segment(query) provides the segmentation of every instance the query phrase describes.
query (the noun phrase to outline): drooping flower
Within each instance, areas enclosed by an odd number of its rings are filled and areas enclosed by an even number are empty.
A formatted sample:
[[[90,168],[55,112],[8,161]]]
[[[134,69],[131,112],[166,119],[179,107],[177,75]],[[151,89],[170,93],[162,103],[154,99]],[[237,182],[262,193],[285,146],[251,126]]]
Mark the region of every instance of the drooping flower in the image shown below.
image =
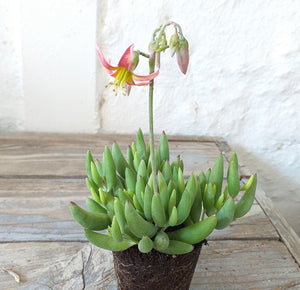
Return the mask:
[[[115,86],[115,93],[121,87],[124,93],[129,94],[131,86],[144,86],[149,85],[154,78],[159,74],[159,69],[155,72],[148,75],[143,76],[134,74],[133,71],[136,67],[138,63],[138,54],[134,50],[134,46],[133,44],[127,48],[116,67],[110,65],[110,63],[105,59],[98,43],[96,43],[96,47],[99,58],[106,71],[110,76],[114,77],[114,81],[108,84]]]
[[[179,42],[178,47],[176,53],[177,58],[177,62],[182,73],[185,74],[186,74],[189,62],[189,49],[187,40],[183,37],[179,40]]]

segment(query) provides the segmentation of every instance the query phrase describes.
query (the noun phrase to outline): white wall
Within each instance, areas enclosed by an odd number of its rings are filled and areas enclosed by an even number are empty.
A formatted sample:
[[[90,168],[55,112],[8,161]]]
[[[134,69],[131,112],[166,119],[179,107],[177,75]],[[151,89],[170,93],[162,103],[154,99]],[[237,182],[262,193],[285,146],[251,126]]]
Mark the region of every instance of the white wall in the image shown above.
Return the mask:
[[[0,0],[0,37],[1,66],[0,71],[0,130],[54,131],[65,132],[102,132],[133,133],[140,127],[148,133],[147,101],[148,96],[147,88],[139,87],[133,88],[129,97],[114,94],[111,89],[104,88],[110,80],[96,59],[94,44],[95,38],[99,41],[106,56],[115,64],[123,52],[130,44],[135,43],[136,48],[146,52],[153,29],[171,19],[181,24],[190,45],[190,65],[186,76],[180,73],[175,60],[170,58],[168,54],[163,55],[160,75],[155,82],[155,130],[158,135],[163,129],[170,134],[223,136],[240,155],[247,165],[259,174],[261,183],[267,192],[278,202],[287,215],[300,206],[300,132],[299,110],[300,78],[300,1],[282,0],[250,1],[224,0],[158,1],[77,0],[60,1],[16,0],[8,1]],[[146,62],[142,60],[136,72],[142,74],[147,72]],[[300,220],[296,226],[300,228]]]
[[[4,1],[0,0],[0,131],[7,130],[14,130],[23,129],[24,115],[25,114],[24,107],[25,106],[24,99],[22,77],[22,61],[21,42],[20,19],[20,5],[19,0]]]
[[[1,102],[0,115],[2,120],[0,128],[8,130],[77,132],[96,132],[99,126],[98,113],[98,100],[95,96],[95,55],[94,44],[96,32],[97,3],[93,0],[87,1],[82,0],[76,1],[71,0],[63,1],[14,0],[12,1],[2,1],[1,18],[7,28],[1,35],[7,39],[6,47],[1,43],[1,55],[5,66],[1,73],[0,77],[7,85],[1,88]],[[20,111],[16,117],[14,113],[17,107]]]

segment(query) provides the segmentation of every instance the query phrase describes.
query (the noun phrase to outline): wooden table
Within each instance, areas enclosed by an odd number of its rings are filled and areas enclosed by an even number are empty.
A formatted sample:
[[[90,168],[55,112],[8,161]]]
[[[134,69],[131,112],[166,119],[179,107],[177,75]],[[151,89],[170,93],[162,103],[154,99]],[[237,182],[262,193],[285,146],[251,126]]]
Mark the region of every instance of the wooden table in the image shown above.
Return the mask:
[[[11,275],[0,272],[0,289],[116,289],[116,284],[111,253],[93,246],[86,241],[82,228],[72,219],[68,207],[71,200],[83,205],[86,197],[90,195],[85,184],[85,154],[87,149],[91,149],[94,155],[101,158],[104,145],[111,145],[115,139],[123,150],[134,140],[134,136],[92,135],[70,135],[26,133],[0,133],[0,268],[10,269],[20,275],[21,283],[17,284]],[[193,280],[191,289],[278,289],[295,288],[300,289],[300,242],[298,237],[265,194],[262,189],[258,188],[255,203],[247,216],[236,221],[225,230],[215,231],[209,239],[209,245],[203,247]],[[185,175],[193,172],[198,173],[212,166],[219,152],[224,152],[226,164],[231,153],[231,149],[223,139],[203,137],[169,137],[172,158],[180,154],[185,162]],[[241,162],[240,172],[244,175],[250,174]]]

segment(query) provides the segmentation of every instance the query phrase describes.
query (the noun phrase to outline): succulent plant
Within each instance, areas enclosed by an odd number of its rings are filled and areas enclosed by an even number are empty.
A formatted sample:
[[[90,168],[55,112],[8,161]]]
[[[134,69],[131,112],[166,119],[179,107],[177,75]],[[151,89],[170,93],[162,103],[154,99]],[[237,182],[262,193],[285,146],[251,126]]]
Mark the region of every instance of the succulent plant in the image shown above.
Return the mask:
[[[193,251],[193,245],[201,242],[207,238],[214,229],[222,229],[228,226],[233,220],[246,214],[253,204],[257,181],[256,175],[252,175],[244,186],[240,188],[240,180],[238,172],[238,161],[235,152],[231,158],[227,174],[227,184],[222,192],[224,163],[222,154],[219,155],[212,169],[201,173],[197,177],[194,172],[185,180],[184,165],[179,156],[171,162],[169,152],[169,145],[165,132],[161,134],[158,151],[154,147],[153,112],[153,79],[158,76],[160,67],[160,53],[170,48],[171,57],[176,54],[177,62],[182,73],[186,74],[189,61],[189,46],[180,26],[176,22],[171,21],[154,30],[149,47],[149,54],[139,51],[134,51],[134,45],[128,47],[121,58],[117,66],[112,66],[105,58],[99,45],[96,46],[99,59],[106,71],[115,80],[108,85],[113,85],[115,94],[120,87],[123,93],[128,95],[132,86],[149,85],[149,143],[147,147],[141,129],[136,133],[136,142],[129,146],[126,159],[116,142],[112,144],[112,149],[106,146],[103,154],[102,163],[94,158],[89,150],[86,157],[87,186],[93,197],[85,199],[88,212],[71,201],[70,210],[75,220],[85,228],[85,234],[88,240],[97,246],[108,250],[117,251],[125,250],[134,245],[138,245],[138,249],[145,254],[154,249],[165,254],[184,254]],[[149,63],[149,74],[141,76],[133,73],[139,61],[139,56],[145,57]],[[171,38],[168,46],[165,30],[173,26],[175,32]],[[237,202],[235,198],[241,190],[245,192]],[[99,232],[106,229],[107,233]]]
[[[256,175],[252,175],[245,185],[240,188],[240,178],[238,172],[238,161],[235,152],[231,157],[227,174],[227,184],[222,191],[224,163],[222,154],[219,155],[212,169],[197,175],[193,173],[185,180],[183,161],[178,157],[170,161],[168,140],[164,131],[160,138],[158,150],[155,150],[157,193],[153,189],[153,180],[150,153],[150,146],[146,146],[141,128],[136,135],[136,142],[129,146],[127,152],[127,158],[125,158],[116,142],[112,146],[111,150],[106,146],[103,155],[102,164],[99,160],[94,160],[89,150],[86,157],[87,186],[92,196],[86,199],[87,212],[72,201],[69,208],[75,220],[85,228],[85,235],[89,241],[97,246],[108,250],[117,251],[125,250],[134,245],[138,245],[138,249],[145,254],[153,249],[168,254],[184,254],[193,250],[193,245],[202,241],[210,235],[214,229],[225,229],[234,219],[244,216],[250,209],[254,200],[257,181]],[[243,192],[242,197],[236,201],[235,198],[239,192]]]

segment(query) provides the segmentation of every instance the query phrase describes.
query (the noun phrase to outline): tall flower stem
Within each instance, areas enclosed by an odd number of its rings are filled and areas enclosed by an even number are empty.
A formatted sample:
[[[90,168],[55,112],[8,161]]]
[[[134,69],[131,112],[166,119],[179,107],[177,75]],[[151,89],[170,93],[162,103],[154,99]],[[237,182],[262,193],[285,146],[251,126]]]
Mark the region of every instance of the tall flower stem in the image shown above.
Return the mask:
[[[150,148],[151,164],[152,168],[153,186],[153,190],[155,194],[157,192],[156,171],[155,155],[154,146],[154,139],[153,118],[153,98],[154,84],[154,80],[152,80],[149,86],[149,126],[150,144]],[[150,54],[149,63],[149,69],[150,73],[154,72],[155,66],[155,53]]]

